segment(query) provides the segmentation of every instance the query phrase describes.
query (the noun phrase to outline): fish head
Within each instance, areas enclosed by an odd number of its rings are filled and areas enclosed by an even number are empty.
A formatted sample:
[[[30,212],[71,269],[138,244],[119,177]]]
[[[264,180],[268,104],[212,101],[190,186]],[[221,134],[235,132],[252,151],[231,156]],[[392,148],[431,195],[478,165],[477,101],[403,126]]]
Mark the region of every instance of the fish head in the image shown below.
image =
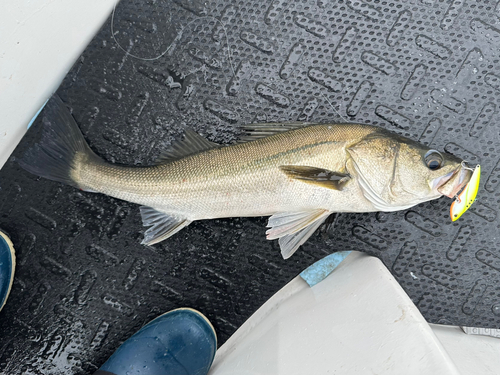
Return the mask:
[[[472,175],[471,170],[464,161],[451,154],[439,152],[412,140],[386,131],[380,130],[351,145],[347,150],[350,157],[348,164],[349,171],[356,177],[365,197],[380,211],[395,211],[411,207],[419,203],[438,198],[444,195],[452,198],[468,183]]]

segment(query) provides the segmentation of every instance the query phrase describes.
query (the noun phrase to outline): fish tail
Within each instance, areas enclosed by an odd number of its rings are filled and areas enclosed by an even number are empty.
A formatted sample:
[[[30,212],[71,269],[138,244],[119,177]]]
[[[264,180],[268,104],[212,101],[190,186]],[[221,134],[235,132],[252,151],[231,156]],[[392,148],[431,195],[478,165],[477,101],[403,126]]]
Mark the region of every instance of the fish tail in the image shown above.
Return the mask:
[[[19,161],[19,165],[24,169],[33,174],[52,180],[64,183],[81,189],[86,190],[77,179],[79,167],[83,161],[100,161],[99,157],[95,155],[86,142],[77,124],[65,105],[57,95],[54,95],[48,102],[44,109],[42,137],[40,141],[27,151],[23,158]]]

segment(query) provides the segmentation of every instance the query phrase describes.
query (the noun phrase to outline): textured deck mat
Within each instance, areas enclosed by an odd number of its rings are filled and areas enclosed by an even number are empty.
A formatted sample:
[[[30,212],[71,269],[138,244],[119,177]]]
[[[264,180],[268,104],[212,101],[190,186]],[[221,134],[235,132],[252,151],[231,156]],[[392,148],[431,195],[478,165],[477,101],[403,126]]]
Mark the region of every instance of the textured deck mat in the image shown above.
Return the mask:
[[[137,206],[99,194],[90,194],[27,174],[11,159],[0,172],[0,226],[8,231],[17,249],[18,265],[12,293],[0,319],[0,372],[11,374],[87,373],[102,364],[118,345],[148,320],[163,312],[184,305],[202,310],[214,323],[221,344],[272,294],[314,261],[336,250],[357,249],[380,258],[396,277],[429,322],[500,328],[500,251],[498,243],[500,191],[500,136],[497,124],[500,101],[499,6],[494,1],[335,1],[311,0],[303,2],[247,0],[199,2],[195,0],[153,1],[122,1],[114,17],[115,42],[107,22],[66,77],[58,93],[68,105],[92,148],[107,161],[140,165],[150,163],[187,125],[219,144],[235,141],[239,125],[256,121],[360,122],[380,126],[406,135],[482,165],[483,175],[477,203],[458,222],[451,223],[448,212],[451,201],[445,198],[396,213],[338,215],[334,226],[324,226],[290,260],[283,261],[276,242],[265,241],[265,218],[241,218],[195,222],[169,240],[150,248],[139,244],[144,231]],[[37,138],[40,125],[38,120],[13,155],[18,158]]]

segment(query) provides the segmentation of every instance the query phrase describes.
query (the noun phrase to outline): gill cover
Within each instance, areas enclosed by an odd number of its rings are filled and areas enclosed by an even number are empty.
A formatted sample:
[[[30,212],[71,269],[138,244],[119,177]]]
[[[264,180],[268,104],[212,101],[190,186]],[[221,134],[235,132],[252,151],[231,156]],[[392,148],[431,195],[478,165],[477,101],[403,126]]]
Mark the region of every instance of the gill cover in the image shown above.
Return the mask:
[[[375,133],[366,137],[348,148],[352,163],[359,179],[360,186],[366,199],[370,201],[377,210],[384,211],[395,211],[411,207],[415,203],[401,205],[394,194],[392,189],[398,177],[397,172],[397,161],[401,145],[397,141],[379,133]]]

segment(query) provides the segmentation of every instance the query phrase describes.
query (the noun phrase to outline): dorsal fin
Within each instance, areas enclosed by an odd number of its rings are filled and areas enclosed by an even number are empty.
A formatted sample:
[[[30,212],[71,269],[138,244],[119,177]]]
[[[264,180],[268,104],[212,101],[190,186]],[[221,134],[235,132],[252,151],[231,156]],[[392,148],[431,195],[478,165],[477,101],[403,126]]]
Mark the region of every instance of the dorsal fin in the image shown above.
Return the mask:
[[[289,122],[285,123],[261,123],[251,124],[245,125],[241,127],[241,133],[238,139],[237,143],[243,143],[263,138],[279,133],[301,128],[308,126],[315,125],[315,123],[297,122]]]
[[[204,151],[219,147],[221,146],[206,139],[191,129],[185,129],[183,139],[174,141],[168,149],[162,152],[156,161],[156,164],[160,164],[176,160]]]

